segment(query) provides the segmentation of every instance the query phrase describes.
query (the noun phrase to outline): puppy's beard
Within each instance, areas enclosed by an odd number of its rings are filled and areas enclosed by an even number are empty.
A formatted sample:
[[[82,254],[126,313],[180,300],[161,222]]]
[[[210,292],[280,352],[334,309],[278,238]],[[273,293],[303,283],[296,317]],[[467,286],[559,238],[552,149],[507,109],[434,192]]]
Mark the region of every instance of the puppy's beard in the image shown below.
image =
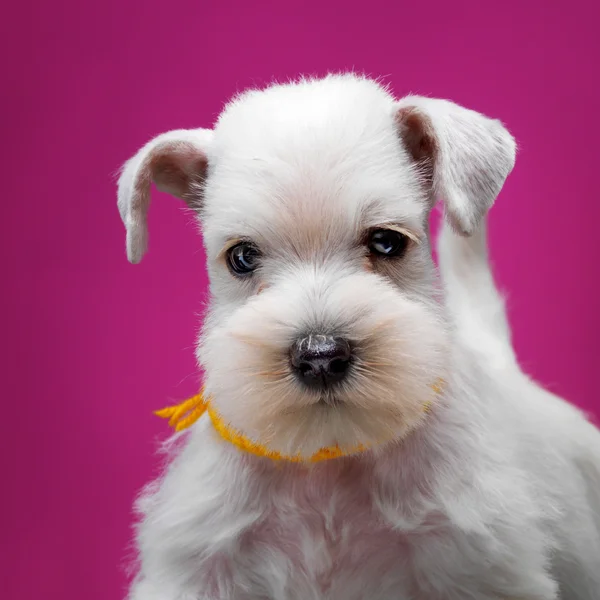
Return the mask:
[[[334,445],[350,450],[360,445],[372,446],[388,440],[401,438],[423,421],[426,406],[435,401],[436,395],[431,386],[445,373],[447,350],[446,331],[437,305],[410,300],[375,274],[351,275],[327,286],[327,294],[303,288],[290,282],[273,286],[238,309],[221,324],[207,327],[199,347],[199,357],[206,374],[206,391],[215,407],[233,428],[270,449],[289,455],[308,457],[320,449]],[[348,376],[325,393],[307,389],[291,370],[288,351],[297,337],[308,331],[324,332],[345,337],[350,341],[354,352]]]

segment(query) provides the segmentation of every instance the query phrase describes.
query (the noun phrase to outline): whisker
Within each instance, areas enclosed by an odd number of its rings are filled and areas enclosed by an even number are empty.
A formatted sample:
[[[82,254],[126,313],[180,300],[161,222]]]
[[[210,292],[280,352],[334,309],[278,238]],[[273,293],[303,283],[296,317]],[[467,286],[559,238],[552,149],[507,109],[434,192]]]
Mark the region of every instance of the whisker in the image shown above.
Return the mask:
[[[261,348],[270,348],[270,346],[264,342],[235,332],[230,332],[229,335],[237,340],[242,342],[248,345]]]
[[[267,377],[273,377],[277,378],[282,377],[288,374],[288,370],[286,369],[280,369],[282,370],[272,371],[268,371],[268,370],[256,372],[254,373],[256,376],[269,378]]]

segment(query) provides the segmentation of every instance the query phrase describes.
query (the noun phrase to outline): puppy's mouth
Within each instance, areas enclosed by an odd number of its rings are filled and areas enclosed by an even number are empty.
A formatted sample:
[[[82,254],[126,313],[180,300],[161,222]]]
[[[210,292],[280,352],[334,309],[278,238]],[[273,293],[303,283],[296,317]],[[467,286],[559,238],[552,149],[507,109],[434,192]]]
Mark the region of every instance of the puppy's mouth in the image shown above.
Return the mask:
[[[326,394],[321,396],[317,402],[317,405],[320,406],[330,408],[338,408],[344,404],[344,401],[339,398],[338,396],[330,394]]]

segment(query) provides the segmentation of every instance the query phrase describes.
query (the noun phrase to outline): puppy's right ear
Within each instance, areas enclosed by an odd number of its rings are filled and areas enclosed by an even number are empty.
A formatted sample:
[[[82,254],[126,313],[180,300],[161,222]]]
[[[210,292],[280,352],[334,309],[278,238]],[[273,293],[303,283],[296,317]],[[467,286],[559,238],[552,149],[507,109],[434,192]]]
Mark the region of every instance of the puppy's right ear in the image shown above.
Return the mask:
[[[204,129],[195,130],[176,130],[158,136],[147,144],[135,155],[124,164],[118,183],[118,207],[127,232],[127,256],[131,263],[139,263],[147,249],[148,239],[147,216],[150,200],[150,186],[153,181],[158,189],[186,201],[188,205],[194,208],[199,206],[202,183],[206,175],[209,154],[213,131]]]

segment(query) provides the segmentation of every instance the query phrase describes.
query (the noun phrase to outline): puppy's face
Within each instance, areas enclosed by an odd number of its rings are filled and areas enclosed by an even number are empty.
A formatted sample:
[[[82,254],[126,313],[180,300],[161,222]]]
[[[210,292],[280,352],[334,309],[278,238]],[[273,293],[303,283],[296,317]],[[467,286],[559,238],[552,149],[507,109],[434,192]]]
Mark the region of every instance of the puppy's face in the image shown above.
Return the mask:
[[[265,140],[244,150],[223,150],[218,167],[206,183],[203,225],[210,271],[212,300],[199,347],[199,357],[206,374],[206,390],[225,419],[239,430],[277,450],[308,455],[334,443],[349,447],[401,435],[423,418],[425,405],[435,397],[431,385],[444,373],[447,342],[439,305],[435,301],[434,277],[426,229],[428,205],[415,172],[403,155],[390,113],[387,122],[341,140],[332,122],[328,129],[312,128],[308,141],[279,128],[274,141]],[[283,154],[275,147],[280,141],[285,148]]]
[[[438,301],[427,228],[429,214],[445,156],[444,140],[435,129],[435,118],[414,108],[399,106],[375,83],[350,77],[271,88],[265,92],[248,94],[227,107],[209,140],[171,143],[168,153],[150,150],[134,165],[138,172],[147,169],[160,187],[199,203],[211,284],[211,301],[198,348],[198,359],[205,372],[205,388],[214,406],[231,426],[272,449],[306,457],[326,446],[356,447],[403,436],[423,420],[427,406],[436,400],[435,384],[446,375],[449,347],[443,308]],[[450,209],[451,217],[466,231],[484,210],[462,195]],[[476,172],[467,187],[480,187]]]

